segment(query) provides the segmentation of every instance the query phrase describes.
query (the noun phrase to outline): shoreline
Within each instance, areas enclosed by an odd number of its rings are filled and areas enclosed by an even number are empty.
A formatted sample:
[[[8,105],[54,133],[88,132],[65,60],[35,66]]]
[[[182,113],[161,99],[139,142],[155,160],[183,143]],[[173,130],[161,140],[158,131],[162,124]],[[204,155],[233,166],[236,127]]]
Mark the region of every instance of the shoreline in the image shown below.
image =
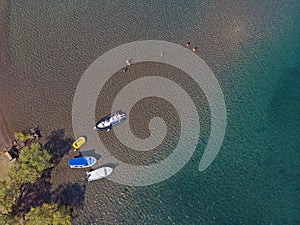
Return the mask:
[[[1,103],[0,104],[0,146],[4,151],[4,148],[9,148],[11,146],[11,142],[12,143],[7,131],[7,122],[5,118],[4,113],[3,114]]]
[[[9,70],[10,64],[9,43],[8,44],[9,28],[8,24],[9,20],[8,16],[9,14],[9,2],[5,0],[6,1],[1,1],[0,6],[0,76],[4,76],[8,68]],[[7,121],[3,111],[3,106],[0,101],[0,146],[2,149],[5,147],[7,148],[11,146],[11,139],[8,134],[7,123]]]
[[[9,19],[9,2],[5,0],[0,2],[0,76],[5,76],[6,70],[7,72],[10,67],[9,41],[9,25],[8,27]],[[11,163],[9,159],[4,153],[4,149],[11,147],[12,143],[8,130],[8,122],[5,115],[2,102],[0,102],[0,180],[5,180],[9,179],[8,174],[9,167]]]

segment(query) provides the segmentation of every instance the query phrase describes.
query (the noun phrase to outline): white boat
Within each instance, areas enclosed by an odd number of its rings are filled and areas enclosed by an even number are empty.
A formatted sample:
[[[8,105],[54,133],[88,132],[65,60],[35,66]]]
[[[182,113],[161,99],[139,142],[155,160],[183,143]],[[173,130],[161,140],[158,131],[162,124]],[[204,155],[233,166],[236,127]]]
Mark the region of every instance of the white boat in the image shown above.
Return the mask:
[[[98,180],[104,178],[108,176],[112,173],[113,169],[114,168],[108,167],[103,167],[98,169],[97,169],[93,171],[87,173],[87,180],[90,181]]]
[[[109,131],[112,127],[113,126],[121,122],[126,119],[126,114],[124,112],[120,111],[116,111],[116,112],[104,118],[97,122],[94,128],[94,130],[105,130]]]

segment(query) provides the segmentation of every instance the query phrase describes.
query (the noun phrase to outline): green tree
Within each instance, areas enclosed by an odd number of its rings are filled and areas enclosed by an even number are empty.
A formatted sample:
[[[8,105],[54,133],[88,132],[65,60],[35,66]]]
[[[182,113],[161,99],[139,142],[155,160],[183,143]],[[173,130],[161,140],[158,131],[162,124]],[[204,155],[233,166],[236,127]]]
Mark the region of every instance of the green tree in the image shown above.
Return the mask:
[[[17,186],[21,186],[23,184],[30,183],[34,183],[42,176],[42,172],[46,169],[52,167],[51,161],[51,157],[50,153],[46,150],[41,148],[41,145],[38,143],[33,143],[29,146],[24,146],[21,151],[17,160],[17,161],[12,164],[9,171],[9,176],[13,184]]]
[[[25,216],[25,220],[27,225],[70,225],[71,223],[70,209],[68,207],[64,206],[58,207],[58,205],[54,203],[50,204],[48,204],[44,203],[43,205],[35,208],[31,208],[31,209]]]
[[[18,223],[15,217],[12,217],[8,215],[1,215],[0,213],[0,224],[3,225],[14,225],[18,224]]]
[[[33,136],[29,134],[26,135],[22,132],[14,132],[14,139],[17,141],[25,142],[25,141],[33,138]]]
[[[20,193],[19,188],[17,188],[11,185],[10,182],[6,181],[0,181],[0,214],[3,215],[9,215],[11,211],[12,206],[15,204],[19,197]]]

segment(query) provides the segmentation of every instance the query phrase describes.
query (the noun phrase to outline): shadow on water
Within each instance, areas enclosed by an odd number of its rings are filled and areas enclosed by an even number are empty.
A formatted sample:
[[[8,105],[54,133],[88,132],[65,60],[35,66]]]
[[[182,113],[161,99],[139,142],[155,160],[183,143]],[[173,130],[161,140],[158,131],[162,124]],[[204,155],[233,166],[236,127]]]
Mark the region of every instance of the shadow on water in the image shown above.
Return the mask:
[[[78,209],[83,207],[84,200],[84,196],[86,187],[85,185],[81,185],[77,183],[68,183],[63,185],[59,185],[51,194],[52,198],[52,201],[57,203],[59,205],[67,205]]]
[[[51,183],[46,179],[41,178],[34,184],[27,184],[26,189],[23,193],[16,206],[14,210],[14,214],[17,214],[17,212],[22,212],[26,213],[30,211],[30,209],[36,207],[40,206],[44,203],[55,203],[59,206],[67,205],[73,210],[74,208],[78,209],[82,209],[84,201],[84,196],[86,187],[85,185],[81,185],[77,183],[70,183],[62,185],[55,189],[54,191],[50,192],[51,187]],[[48,172],[50,175],[50,170]]]
[[[101,155],[97,153],[96,153],[94,149],[89,150],[83,151],[80,152],[82,156],[92,156],[96,158],[98,161],[100,159]]]
[[[19,212],[23,212],[27,213],[30,209],[30,208],[39,206],[43,204],[44,203],[50,203],[51,201],[51,193],[50,195],[51,184],[48,178],[50,175],[52,168],[45,170],[43,176],[38,181],[33,184],[26,184],[23,189],[23,192],[17,204],[16,203],[16,208],[12,211]]]
[[[73,139],[65,137],[65,129],[60,129],[55,131],[54,131],[47,137],[46,138],[47,141],[43,148],[47,149],[50,152],[53,157],[53,159],[52,159],[54,164],[58,164],[62,157],[69,153],[72,147]]]
[[[113,169],[114,171],[115,169],[118,165],[119,164],[111,163],[107,163],[105,164],[104,164],[98,167],[94,168],[94,170],[104,167],[109,167]]]

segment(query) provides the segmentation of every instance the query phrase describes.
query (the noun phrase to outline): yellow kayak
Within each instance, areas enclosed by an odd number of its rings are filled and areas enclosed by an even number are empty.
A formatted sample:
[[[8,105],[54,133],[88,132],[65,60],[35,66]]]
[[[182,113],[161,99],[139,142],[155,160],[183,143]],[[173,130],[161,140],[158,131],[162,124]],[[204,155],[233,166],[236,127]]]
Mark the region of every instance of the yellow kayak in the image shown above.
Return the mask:
[[[71,145],[75,148],[73,149],[77,149],[81,147],[86,141],[86,139],[84,137],[80,137]]]

